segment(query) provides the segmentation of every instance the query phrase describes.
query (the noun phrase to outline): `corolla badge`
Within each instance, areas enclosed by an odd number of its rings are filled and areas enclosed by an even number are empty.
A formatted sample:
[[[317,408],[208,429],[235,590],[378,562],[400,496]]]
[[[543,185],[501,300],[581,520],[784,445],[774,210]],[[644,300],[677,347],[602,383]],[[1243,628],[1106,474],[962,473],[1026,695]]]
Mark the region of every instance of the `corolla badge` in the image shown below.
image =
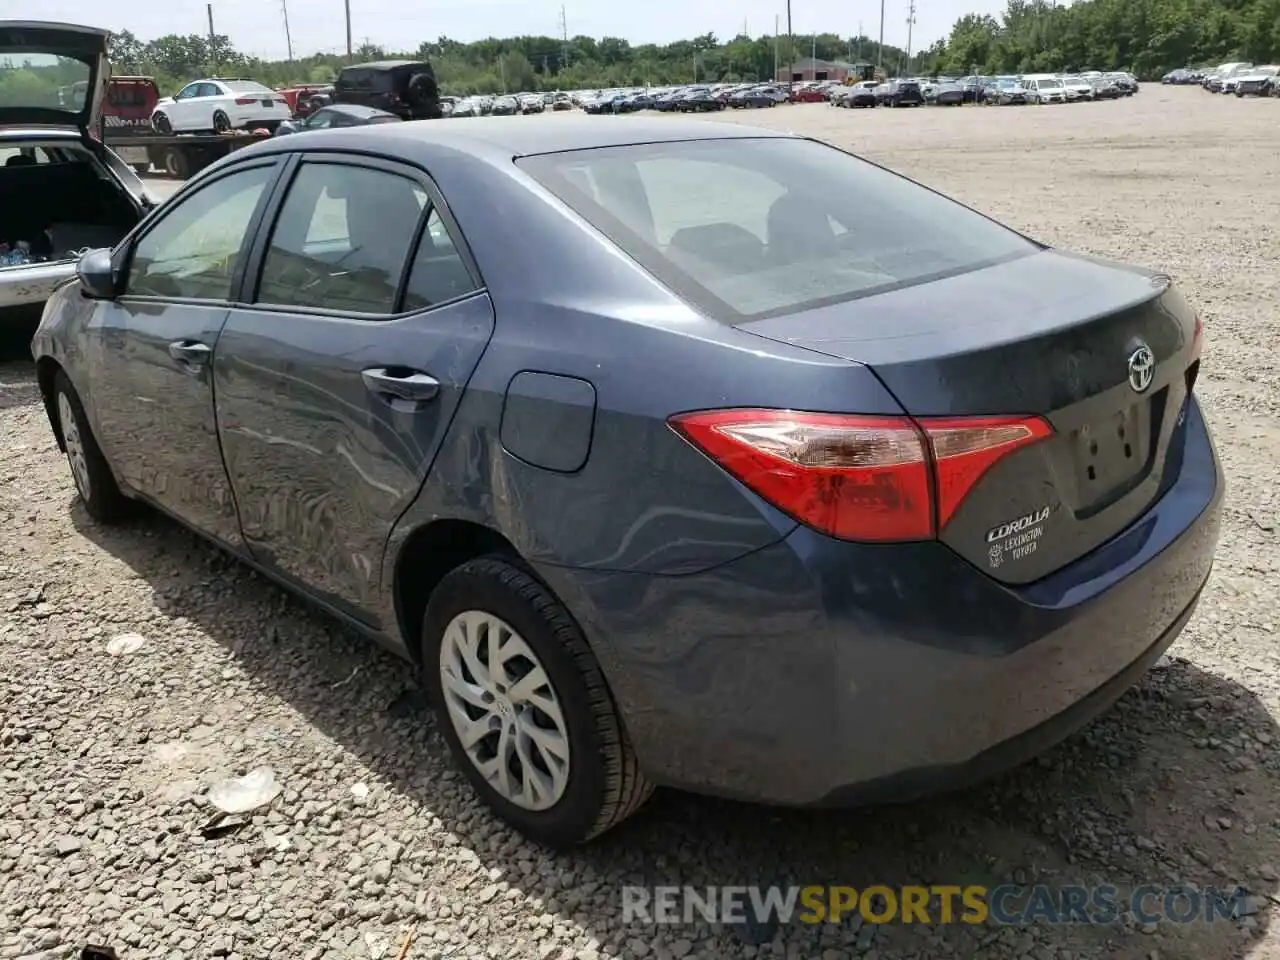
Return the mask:
[[[1144,393],[1150,386],[1154,377],[1155,359],[1152,351],[1148,345],[1141,343],[1131,354],[1128,360],[1128,379],[1130,387],[1138,394]]]

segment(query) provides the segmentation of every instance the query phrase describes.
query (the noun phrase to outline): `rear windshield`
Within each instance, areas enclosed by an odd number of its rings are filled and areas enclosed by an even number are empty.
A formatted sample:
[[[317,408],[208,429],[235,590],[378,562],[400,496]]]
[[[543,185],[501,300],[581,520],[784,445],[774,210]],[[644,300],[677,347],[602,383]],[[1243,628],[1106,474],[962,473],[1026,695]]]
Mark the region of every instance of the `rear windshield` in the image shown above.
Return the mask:
[[[654,275],[707,315],[733,323],[835,303],[978,269],[1040,250],[1036,244],[955,202],[881,168],[820,143],[797,137],[687,141],[574,151],[521,158],[516,163]]]
[[[360,90],[390,90],[393,85],[393,78],[391,72],[384,70],[356,69],[342,70],[338,80],[338,85],[346,88]]]
[[[271,89],[260,83],[255,81],[240,80],[224,81],[226,88],[234,93],[273,93]]]
[[[0,48],[0,108],[40,108],[79,113],[85,106],[90,68],[86,62],[41,52],[26,52]]]
[[[156,98],[153,85],[146,83],[111,80],[107,90],[107,100],[111,105],[121,107],[141,107],[148,106],[152,100]]]

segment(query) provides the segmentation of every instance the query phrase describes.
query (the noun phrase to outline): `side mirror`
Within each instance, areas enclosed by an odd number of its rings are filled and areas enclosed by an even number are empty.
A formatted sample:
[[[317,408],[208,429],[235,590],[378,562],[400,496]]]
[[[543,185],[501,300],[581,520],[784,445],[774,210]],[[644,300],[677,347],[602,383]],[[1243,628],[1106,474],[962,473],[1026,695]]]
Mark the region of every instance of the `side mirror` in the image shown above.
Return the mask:
[[[293,121],[286,120],[281,122],[276,129],[276,135],[279,136],[290,134],[296,132],[297,127]]]
[[[112,251],[108,248],[90,250],[83,254],[77,264],[76,273],[84,294],[95,299],[114,299],[117,294],[117,276],[112,260]]]

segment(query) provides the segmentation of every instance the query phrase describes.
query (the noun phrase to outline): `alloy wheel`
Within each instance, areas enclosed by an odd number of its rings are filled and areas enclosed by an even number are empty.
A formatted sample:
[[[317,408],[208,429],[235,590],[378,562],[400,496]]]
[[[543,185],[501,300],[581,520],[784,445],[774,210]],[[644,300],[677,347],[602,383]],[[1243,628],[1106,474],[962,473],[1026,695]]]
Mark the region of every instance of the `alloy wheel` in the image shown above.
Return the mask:
[[[445,628],[440,648],[439,667],[444,706],[466,756],[493,789],[512,804],[530,811],[548,810],[564,796],[571,768],[568,730],[561,704],[549,677],[534,651],[519,633],[502,619],[483,611],[469,610],[456,615]]]
[[[86,502],[91,498],[91,484],[88,465],[85,454],[84,445],[69,399],[65,393],[60,393],[58,397],[59,418],[67,457],[78,492]]]

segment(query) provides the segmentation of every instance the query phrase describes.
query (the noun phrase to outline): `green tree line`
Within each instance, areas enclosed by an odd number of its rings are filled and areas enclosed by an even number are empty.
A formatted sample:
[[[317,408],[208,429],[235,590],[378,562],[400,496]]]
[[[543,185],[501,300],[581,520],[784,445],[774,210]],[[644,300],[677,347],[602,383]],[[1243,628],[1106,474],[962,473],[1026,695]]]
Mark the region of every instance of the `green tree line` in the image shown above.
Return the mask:
[[[353,52],[353,57],[319,53],[289,61],[263,61],[237,52],[226,36],[165,36],[145,43],[126,30],[112,37],[111,55],[114,72],[155,76],[165,94],[171,94],[190,80],[214,74],[250,76],[272,87],[304,82],[328,83],[346,63],[392,58],[425,58],[432,63],[443,92],[458,95],[515,91],[591,89],[618,86],[648,86],[705,81],[737,82],[771,79],[788,64],[813,55],[825,60],[878,62],[881,54],[878,42],[866,37],[842,37],[832,33],[788,38],[738,36],[722,42],[713,33],[664,45],[633,45],[622,38],[577,36],[565,41],[552,37],[528,36],[463,43],[446,37],[420,43],[416,49],[395,51],[367,43]],[[883,58],[884,67],[892,73],[902,68],[905,58],[902,49],[885,44]]]
[[[115,72],[153,75],[166,95],[193,79],[214,74],[250,76],[271,86],[331,82],[346,63],[397,57],[430,59],[444,92],[454,94],[660,85],[697,82],[769,80],[790,63],[812,55],[824,60],[854,60],[882,64],[889,73],[989,74],[1092,69],[1124,69],[1151,80],[1176,67],[1210,65],[1229,60],[1280,62],[1280,0],[1081,0],[1067,7],[1048,0],[1010,0],[1001,17],[972,14],[958,20],[947,37],[908,60],[901,49],[863,37],[843,37],[833,33],[788,38],[736,36],[723,42],[712,33],[668,44],[634,44],[620,38],[521,36],[464,43],[445,37],[422,42],[413,50],[392,51],[366,43],[351,57],[323,54],[268,62],[239,53],[226,36],[170,35],[145,42],[126,30],[112,37],[111,53]],[[0,104],[45,101],[53,104],[76,70],[11,63],[0,64]]]
[[[1065,7],[1043,0],[1010,0],[1002,17],[969,14],[956,22],[948,38],[924,52],[922,67],[937,72],[1001,74],[1064,70],[1115,69],[1129,70],[1141,79],[1155,79],[1179,67],[1214,65],[1234,59],[1262,64],[1280,61],[1280,0],[1084,0]]]

